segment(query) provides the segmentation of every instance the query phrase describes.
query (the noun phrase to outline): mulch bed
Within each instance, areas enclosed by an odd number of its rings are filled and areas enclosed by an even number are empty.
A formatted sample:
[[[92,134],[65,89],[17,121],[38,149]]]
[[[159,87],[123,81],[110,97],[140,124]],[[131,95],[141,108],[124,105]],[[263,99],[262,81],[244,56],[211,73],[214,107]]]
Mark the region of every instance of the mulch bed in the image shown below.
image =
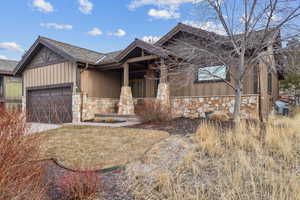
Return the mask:
[[[227,121],[216,120],[204,118],[193,119],[183,118],[177,118],[170,121],[164,122],[151,122],[139,124],[138,125],[128,126],[128,128],[146,129],[159,130],[169,132],[170,134],[179,135],[177,134],[184,135],[191,134],[195,133],[200,124],[206,122],[216,126],[224,130],[228,129],[233,128],[234,124],[235,123],[231,120]]]

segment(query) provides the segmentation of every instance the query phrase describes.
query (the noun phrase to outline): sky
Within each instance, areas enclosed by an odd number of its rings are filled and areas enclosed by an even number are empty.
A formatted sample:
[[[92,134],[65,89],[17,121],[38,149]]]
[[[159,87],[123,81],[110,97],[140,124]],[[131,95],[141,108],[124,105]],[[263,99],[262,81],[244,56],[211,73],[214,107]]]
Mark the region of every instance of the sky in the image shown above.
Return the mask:
[[[190,12],[194,5],[198,0],[10,0],[8,1],[3,1],[0,5],[0,58],[5,59],[20,60],[22,56],[30,47],[39,36],[43,36],[100,52],[105,53],[122,49],[131,43],[136,38],[155,41],[172,29],[179,22],[184,22],[188,24],[197,24],[192,19]]]

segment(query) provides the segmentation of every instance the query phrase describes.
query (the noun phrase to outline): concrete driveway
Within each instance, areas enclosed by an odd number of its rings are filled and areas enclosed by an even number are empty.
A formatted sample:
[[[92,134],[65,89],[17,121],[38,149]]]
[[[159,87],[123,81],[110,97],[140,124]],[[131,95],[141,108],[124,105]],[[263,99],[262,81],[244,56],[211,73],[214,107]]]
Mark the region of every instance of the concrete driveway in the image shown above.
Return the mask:
[[[37,123],[29,123],[27,124],[29,128],[26,134],[29,135],[41,132],[50,130],[55,129],[62,127],[62,125],[58,124],[53,124]]]

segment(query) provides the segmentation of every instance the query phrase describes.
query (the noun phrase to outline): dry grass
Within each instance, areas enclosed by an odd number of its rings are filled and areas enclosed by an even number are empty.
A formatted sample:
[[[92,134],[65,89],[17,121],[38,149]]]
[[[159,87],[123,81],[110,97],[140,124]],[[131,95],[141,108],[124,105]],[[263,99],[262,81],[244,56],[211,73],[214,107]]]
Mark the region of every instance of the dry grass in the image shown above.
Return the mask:
[[[154,144],[170,136],[167,132],[160,131],[144,130],[121,128],[86,126],[68,126],[42,133],[37,135],[42,140],[40,158],[45,159],[53,158],[58,160],[59,163],[68,168],[79,170],[92,170],[112,167],[122,165],[128,162],[139,158]]]
[[[196,145],[185,158],[184,162],[172,171],[159,173],[154,177],[156,181],[148,182],[149,178],[147,174],[139,175],[139,179],[134,179],[131,189],[136,198],[141,200],[145,199],[158,200],[265,200],[293,200],[300,199],[300,115],[293,118],[279,117],[271,116],[265,130],[262,130],[255,124],[240,123],[235,130],[224,131],[207,124],[202,124],[194,135],[190,138],[192,145]]]

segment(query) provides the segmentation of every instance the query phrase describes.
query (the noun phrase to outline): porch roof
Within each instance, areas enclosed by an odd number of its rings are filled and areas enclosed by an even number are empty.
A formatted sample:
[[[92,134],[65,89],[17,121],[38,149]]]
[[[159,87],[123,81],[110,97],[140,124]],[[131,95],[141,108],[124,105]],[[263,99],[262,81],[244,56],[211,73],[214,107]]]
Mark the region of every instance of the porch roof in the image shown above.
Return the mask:
[[[118,55],[117,55],[116,59],[119,63],[120,62],[134,50],[137,48],[144,50],[150,54],[164,58],[168,57],[171,53],[171,52],[159,46],[154,45],[143,41],[138,39],[134,39],[136,40],[133,42]]]

